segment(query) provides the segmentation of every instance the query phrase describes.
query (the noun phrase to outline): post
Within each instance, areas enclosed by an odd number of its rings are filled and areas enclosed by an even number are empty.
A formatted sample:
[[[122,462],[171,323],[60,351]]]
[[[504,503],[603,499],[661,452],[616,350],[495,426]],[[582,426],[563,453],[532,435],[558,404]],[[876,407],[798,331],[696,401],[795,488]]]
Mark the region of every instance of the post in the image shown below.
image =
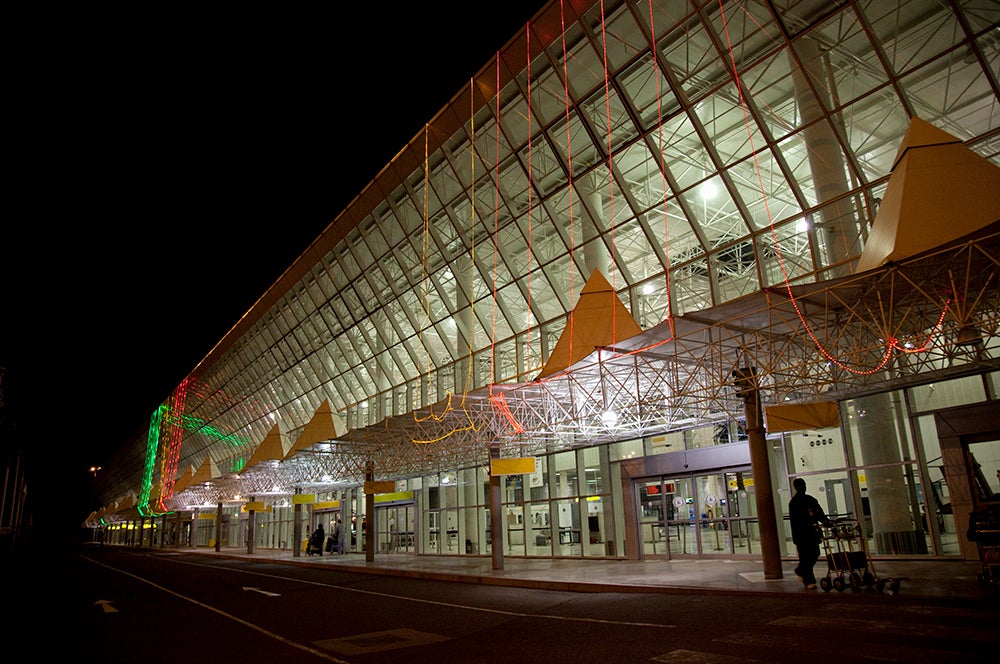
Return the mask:
[[[255,546],[255,511],[252,509],[248,511],[246,548],[248,554],[253,554]],[[250,502],[254,501],[256,497],[252,496],[250,498]]]
[[[293,506],[293,557],[296,558],[301,557],[301,549],[302,531],[301,514],[302,504],[296,502]],[[296,489],[296,493],[299,493],[300,489]]]
[[[502,515],[502,499],[501,476],[492,473],[492,460],[500,457],[500,447],[490,447],[490,466],[491,470],[489,483],[490,493],[491,535],[492,570],[504,570],[504,561],[502,537],[503,530]]]
[[[739,397],[744,401],[746,422],[754,484],[754,490],[760,534],[765,579],[783,579],[778,538],[773,491],[768,452],[755,367],[743,367],[732,372],[733,381]]]
[[[366,562],[374,562],[376,521],[375,518],[375,495],[366,490],[365,493],[365,512],[362,523],[367,523],[367,528],[363,528],[364,532],[364,538],[365,558]],[[372,465],[367,465],[365,473],[365,478],[366,482],[374,482],[374,471]],[[371,522],[367,521],[368,517],[371,517]]]
[[[221,549],[222,528],[223,520],[223,504],[221,501],[217,503],[217,507],[215,529],[215,551],[220,553]]]

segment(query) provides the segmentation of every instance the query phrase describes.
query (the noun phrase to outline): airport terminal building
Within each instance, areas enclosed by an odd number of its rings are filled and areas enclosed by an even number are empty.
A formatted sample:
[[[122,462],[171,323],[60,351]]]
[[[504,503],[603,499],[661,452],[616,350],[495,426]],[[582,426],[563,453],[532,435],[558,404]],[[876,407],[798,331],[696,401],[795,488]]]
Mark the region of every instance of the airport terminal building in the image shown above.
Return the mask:
[[[794,556],[786,518],[792,480],[802,476],[827,512],[856,518],[873,555],[977,559],[977,548],[964,537],[970,513],[1000,493],[1000,6],[988,0],[627,0],[551,0],[400,152],[260,298],[150,416],[149,430],[125,444],[97,480],[102,504],[85,522],[108,542],[147,546],[276,548],[298,555],[307,534],[340,518],[352,527],[347,546],[356,553],[650,559]]]

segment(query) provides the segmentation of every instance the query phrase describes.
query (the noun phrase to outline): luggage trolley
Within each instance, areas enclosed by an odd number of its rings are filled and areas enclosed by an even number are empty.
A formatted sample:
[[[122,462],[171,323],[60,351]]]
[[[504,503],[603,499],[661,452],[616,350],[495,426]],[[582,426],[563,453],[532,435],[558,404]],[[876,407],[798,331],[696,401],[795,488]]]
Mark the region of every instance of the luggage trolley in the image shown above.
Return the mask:
[[[967,538],[977,544],[980,562],[980,570],[978,576],[979,583],[982,587],[996,589],[1000,588],[1000,503],[986,504],[980,509],[970,513],[969,527],[967,533]]]
[[[868,551],[867,543],[861,525],[856,519],[849,517],[841,517],[824,524],[816,524],[822,539],[823,549],[828,565],[827,575],[819,581],[819,586],[828,593],[832,588],[842,593],[848,586],[855,590],[872,589],[881,593],[887,586],[892,594],[898,593],[902,579],[894,578],[880,578],[876,573]]]

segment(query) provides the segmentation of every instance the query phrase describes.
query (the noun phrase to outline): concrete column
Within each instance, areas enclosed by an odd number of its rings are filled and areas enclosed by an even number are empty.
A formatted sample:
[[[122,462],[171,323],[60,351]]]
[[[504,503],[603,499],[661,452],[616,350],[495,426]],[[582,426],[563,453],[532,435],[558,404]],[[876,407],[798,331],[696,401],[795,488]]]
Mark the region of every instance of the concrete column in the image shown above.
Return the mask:
[[[911,514],[908,488],[901,460],[897,428],[889,392],[855,399],[855,419],[862,464],[866,466],[865,474],[872,520],[872,531],[878,553],[926,553],[926,542],[918,514]]]
[[[302,505],[296,502],[293,506],[293,557],[297,558],[301,556],[302,526],[301,521],[301,511]],[[297,494],[300,490],[296,489]]]
[[[489,481],[490,493],[491,534],[492,546],[492,570],[504,570],[504,560],[502,534],[503,530],[502,499],[501,477],[491,472]],[[490,447],[490,460],[498,459],[500,455],[500,449],[496,447]]]
[[[255,512],[254,510],[249,510],[248,513],[246,542],[246,549],[248,554],[253,554],[255,549],[255,529],[256,525]],[[250,502],[254,502],[254,497],[250,496]]]
[[[477,475],[474,482],[460,483],[460,503],[462,518],[460,522],[459,534],[460,544],[464,545],[464,540],[470,540],[473,546],[469,553],[478,553],[481,548],[482,542],[481,537],[483,533],[478,521],[478,509],[472,507],[481,504],[477,497],[479,484]],[[477,473],[479,471],[468,471]]]
[[[374,498],[374,494],[365,491],[365,516],[363,520],[366,519],[368,524],[364,534],[365,546],[365,556],[366,562],[373,562],[375,551],[375,532],[376,528]],[[365,475],[366,482],[370,482],[374,481],[374,473],[373,469],[370,465],[366,470]]]
[[[795,97],[802,125],[814,122],[803,130],[816,199],[820,205],[844,195],[849,189],[845,158],[832,126],[825,120],[815,121],[824,116],[824,105],[830,106],[826,75],[819,44],[813,38],[805,37],[796,41],[795,52],[803,62],[801,69],[793,59],[791,66]],[[850,198],[840,198],[837,202],[826,205],[820,210],[817,229],[811,232],[819,238],[826,251],[826,263],[834,263],[860,251],[858,222]],[[828,278],[851,274],[850,266],[845,264],[827,272]]]
[[[581,234],[584,251],[586,273],[583,278],[588,279],[594,270],[600,270],[606,278],[610,278],[610,253],[604,241],[589,241],[598,237],[600,230],[600,224],[603,220],[603,198],[594,181],[597,176],[592,176],[588,183],[592,190],[587,195],[590,210],[594,216],[593,220],[586,214],[580,215]]]
[[[220,500],[217,504],[215,528],[215,551],[220,553],[221,549],[222,532],[223,522],[223,504]]]
[[[745,367],[733,371],[733,377],[738,396],[744,401],[745,407],[746,427],[749,439],[749,446],[754,483],[754,493],[759,527],[765,579],[779,579],[783,577],[772,479],[758,386],[754,367]]]
[[[472,347],[471,341],[475,324],[472,307],[474,275],[474,265],[471,257],[464,257],[455,263],[456,274],[454,275],[456,280],[455,304],[457,313],[455,317],[457,332],[456,337],[458,361],[456,363],[455,392],[464,392],[473,389],[476,385],[476,379],[470,351]]]

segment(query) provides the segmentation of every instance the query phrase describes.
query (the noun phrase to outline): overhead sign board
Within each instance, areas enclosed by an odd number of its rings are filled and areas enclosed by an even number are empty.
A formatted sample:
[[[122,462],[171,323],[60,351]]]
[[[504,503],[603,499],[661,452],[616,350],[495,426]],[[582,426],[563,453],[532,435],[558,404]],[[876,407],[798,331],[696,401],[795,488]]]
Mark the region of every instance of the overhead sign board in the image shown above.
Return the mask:
[[[491,459],[490,474],[494,476],[526,474],[533,474],[536,470],[536,461],[535,457],[526,457],[522,458],[509,458]]]
[[[366,481],[364,485],[364,494],[378,494],[391,493],[396,491],[396,481]]]

